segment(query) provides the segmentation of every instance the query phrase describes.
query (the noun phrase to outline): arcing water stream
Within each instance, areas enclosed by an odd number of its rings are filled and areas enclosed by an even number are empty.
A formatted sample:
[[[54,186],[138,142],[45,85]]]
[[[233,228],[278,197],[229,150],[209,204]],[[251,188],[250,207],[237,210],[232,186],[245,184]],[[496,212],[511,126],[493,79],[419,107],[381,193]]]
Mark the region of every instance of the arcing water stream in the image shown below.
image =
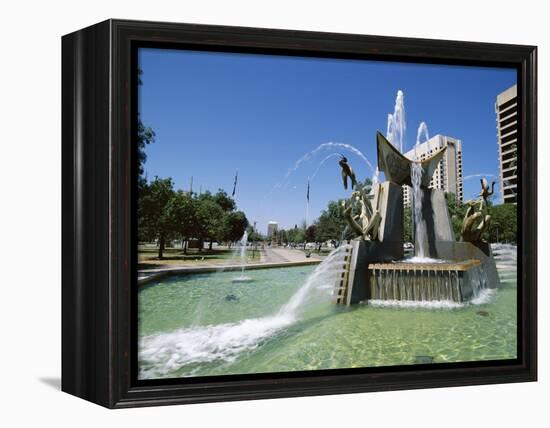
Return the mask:
[[[417,133],[416,146],[418,146],[423,143],[421,139],[423,135],[424,137],[424,142],[426,142],[430,139],[429,137],[429,133],[427,125],[425,121],[421,122],[418,128]]]

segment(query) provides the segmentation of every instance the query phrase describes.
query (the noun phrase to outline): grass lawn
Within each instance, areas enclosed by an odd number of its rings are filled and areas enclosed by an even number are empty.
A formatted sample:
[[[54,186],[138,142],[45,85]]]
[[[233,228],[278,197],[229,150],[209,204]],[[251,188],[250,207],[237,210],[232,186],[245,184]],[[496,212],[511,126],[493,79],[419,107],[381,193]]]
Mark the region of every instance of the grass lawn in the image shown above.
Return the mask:
[[[164,255],[162,259],[158,258],[158,248],[138,246],[138,269],[151,269],[161,267],[188,266],[209,264],[222,264],[236,257],[236,264],[240,261],[235,254],[235,249],[203,249],[201,252],[196,249],[188,249],[186,255],[181,248],[168,248],[164,250]],[[247,257],[249,261],[260,261],[260,250],[252,251],[252,249],[247,249]]]

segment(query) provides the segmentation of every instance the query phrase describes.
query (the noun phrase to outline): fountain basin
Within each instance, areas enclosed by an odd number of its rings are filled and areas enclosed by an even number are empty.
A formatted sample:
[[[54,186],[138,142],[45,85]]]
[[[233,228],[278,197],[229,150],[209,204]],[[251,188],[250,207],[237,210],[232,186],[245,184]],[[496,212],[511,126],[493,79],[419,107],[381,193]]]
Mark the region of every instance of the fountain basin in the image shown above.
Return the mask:
[[[481,290],[489,288],[489,282],[480,260],[474,259],[469,260],[438,263],[410,263],[406,262],[378,263],[370,264],[368,268],[368,300],[421,301],[450,301],[462,303],[469,301],[479,296]]]

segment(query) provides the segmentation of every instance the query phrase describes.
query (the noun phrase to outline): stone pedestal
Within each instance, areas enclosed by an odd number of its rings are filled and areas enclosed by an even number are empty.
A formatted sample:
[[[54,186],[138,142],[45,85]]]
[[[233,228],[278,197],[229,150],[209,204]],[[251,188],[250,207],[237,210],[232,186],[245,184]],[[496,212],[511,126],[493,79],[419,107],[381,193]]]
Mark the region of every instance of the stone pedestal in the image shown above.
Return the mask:
[[[500,286],[500,281],[495,261],[493,257],[492,251],[488,243],[482,242],[475,244],[468,242],[440,242],[434,243],[435,253],[433,257],[450,261],[459,261],[473,259],[478,260],[482,263],[480,267],[484,272],[487,277],[489,288],[496,288]]]
[[[357,239],[352,242],[353,246],[346,302],[347,306],[368,299],[368,286],[367,279],[369,263],[379,263],[402,259],[404,255],[403,250],[403,198],[401,186],[388,182],[384,182],[379,185],[375,191],[375,197],[376,205],[374,209],[379,211],[382,219],[379,227],[378,240],[372,241]]]
[[[403,206],[403,198],[402,187],[390,182],[382,182],[375,190],[375,196],[374,200],[377,201],[375,209],[379,211],[381,216],[381,222],[379,228],[378,240],[381,242],[401,242],[401,247],[403,243],[403,221],[404,217]]]
[[[436,242],[454,242],[455,240],[451,219],[449,214],[447,204],[443,190],[439,189],[420,189],[423,195],[422,204],[422,222],[426,231],[425,242],[425,247],[427,251],[426,257],[437,258]],[[415,255],[419,245],[419,238],[415,230],[414,236],[415,246]],[[413,218],[413,225],[416,229],[416,222],[414,208],[414,204],[411,210]]]

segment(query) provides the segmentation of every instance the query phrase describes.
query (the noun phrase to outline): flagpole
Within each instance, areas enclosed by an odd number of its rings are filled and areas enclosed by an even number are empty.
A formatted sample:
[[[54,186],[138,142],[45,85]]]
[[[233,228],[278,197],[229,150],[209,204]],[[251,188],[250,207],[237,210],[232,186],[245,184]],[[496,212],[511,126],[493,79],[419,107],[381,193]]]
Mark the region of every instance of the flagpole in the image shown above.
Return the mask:
[[[306,230],[308,226],[309,208],[309,201],[310,185],[309,176],[308,178],[307,185],[306,204],[306,215],[305,222]]]
[[[232,198],[234,198],[236,193],[236,189],[238,177],[238,170],[236,170],[234,181],[234,184],[232,194]]]

